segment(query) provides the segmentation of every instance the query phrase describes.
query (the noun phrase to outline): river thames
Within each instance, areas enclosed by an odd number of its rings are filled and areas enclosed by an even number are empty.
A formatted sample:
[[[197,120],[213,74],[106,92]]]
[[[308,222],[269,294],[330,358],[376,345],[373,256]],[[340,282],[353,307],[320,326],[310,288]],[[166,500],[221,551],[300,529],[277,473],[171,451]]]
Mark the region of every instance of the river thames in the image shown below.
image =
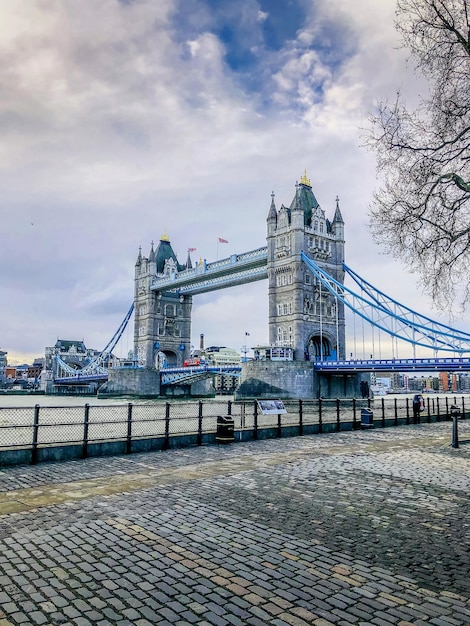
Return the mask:
[[[99,398],[95,396],[76,396],[33,394],[0,393],[0,407],[34,407],[37,403],[41,406],[58,407],[83,406],[87,404],[98,406],[126,404],[130,402],[134,404],[150,404],[190,402],[199,402],[199,398],[148,398],[143,399],[136,397],[125,396],[110,398]],[[395,400],[406,403],[406,399],[411,401],[417,392],[413,391],[408,393],[377,395],[371,400],[376,407],[381,405],[382,399],[386,405],[393,404]],[[431,400],[438,398],[443,401],[447,397],[450,402],[460,404],[463,398],[470,402],[470,394],[464,393],[449,393],[441,393],[423,394],[423,398]],[[203,399],[204,403],[211,402],[224,402],[233,401],[233,396],[224,395]]]

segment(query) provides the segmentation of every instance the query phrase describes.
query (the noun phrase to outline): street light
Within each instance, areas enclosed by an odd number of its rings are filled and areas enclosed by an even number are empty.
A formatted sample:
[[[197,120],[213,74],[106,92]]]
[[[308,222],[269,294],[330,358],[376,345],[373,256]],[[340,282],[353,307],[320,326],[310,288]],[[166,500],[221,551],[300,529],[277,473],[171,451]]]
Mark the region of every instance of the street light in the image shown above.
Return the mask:
[[[244,361],[245,363],[247,359],[246,354],[247,356],[247,351],[246,338],[250,336],[250,333],[246,331],[245,334],[245,343],[243,347],[242,346],[242,350],[244,354]]]

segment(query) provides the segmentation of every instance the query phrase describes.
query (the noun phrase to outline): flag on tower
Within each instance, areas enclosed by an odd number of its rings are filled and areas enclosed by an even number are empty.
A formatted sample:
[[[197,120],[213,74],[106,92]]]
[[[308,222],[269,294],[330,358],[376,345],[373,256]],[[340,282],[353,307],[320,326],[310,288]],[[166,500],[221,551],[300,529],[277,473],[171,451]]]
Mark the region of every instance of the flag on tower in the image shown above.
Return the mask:
[[[229,242],[227,240],[220,237],[218,239],[219,243],[226,243],[228,244]]]
[[[193,252],[197,250],[196,248],[188,248],[188,252]]]

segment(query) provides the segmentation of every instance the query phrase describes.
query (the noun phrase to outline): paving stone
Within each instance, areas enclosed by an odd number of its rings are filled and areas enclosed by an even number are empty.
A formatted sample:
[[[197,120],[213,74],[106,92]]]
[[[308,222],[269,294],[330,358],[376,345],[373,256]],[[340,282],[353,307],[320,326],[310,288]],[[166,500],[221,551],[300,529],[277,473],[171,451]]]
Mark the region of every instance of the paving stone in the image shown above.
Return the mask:
[[[462,450],[455,456],[439,438],[448,433],[449,425],[445,423],[244,443],[222,448],[207,446],[117,457],[2,469],[0,475],[0,619],[19,625],[114,626],[184,625],[323,626],[355,624],[461,626],[470,624],[469,535],[465,521],[470,518],[470,454]],[[83,489],[80,500],[46,504],[12,514],[1,512],[7,496],[26,502],[30,491],[54,494],[73,489]],[[470,420],[462,421],[462,437],[470,436]],[[120,490],[106,495],[107,484],[121,484]]]

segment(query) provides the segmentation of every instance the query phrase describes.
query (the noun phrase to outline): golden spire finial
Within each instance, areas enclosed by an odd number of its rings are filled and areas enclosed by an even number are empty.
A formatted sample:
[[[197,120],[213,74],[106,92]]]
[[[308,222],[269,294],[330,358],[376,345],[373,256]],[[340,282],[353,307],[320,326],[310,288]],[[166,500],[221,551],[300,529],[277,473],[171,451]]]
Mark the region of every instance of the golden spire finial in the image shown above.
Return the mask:
[[[304,185],[311,186],[311,182],[306,173],[306,169],[304,170],[304,174],[300,179],[300,183]]]
[[[168,236],[165,231],[163,235],[160,237],[160,241],[162,241],[169,242],[170,240]]]

